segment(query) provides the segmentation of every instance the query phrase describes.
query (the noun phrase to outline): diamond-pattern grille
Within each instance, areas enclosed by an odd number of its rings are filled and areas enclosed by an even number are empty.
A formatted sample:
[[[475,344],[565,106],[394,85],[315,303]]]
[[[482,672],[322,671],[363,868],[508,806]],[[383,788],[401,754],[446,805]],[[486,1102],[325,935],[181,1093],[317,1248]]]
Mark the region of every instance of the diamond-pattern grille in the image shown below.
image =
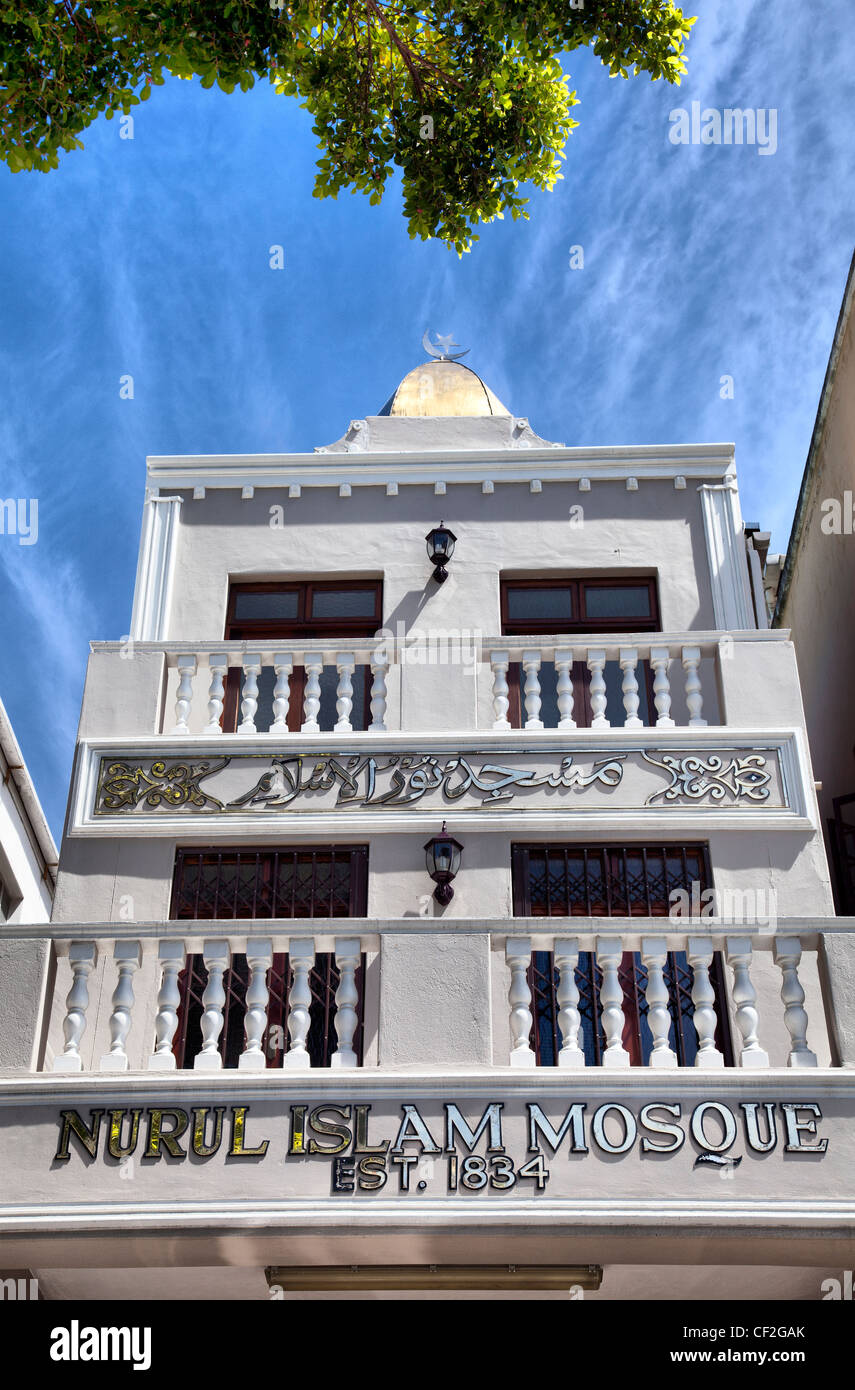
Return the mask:
[[[320,849],[214,851],[178,850],[173,896],[172,918],[180,920],[299,918],[364,916],[367,908],[367,850],[363,845]],[[318,953],[308,979],[312,995],[307,1045],[313,1066],[328,1066],[338,1041],[335,1029],[335,994],[341,979],[332,953]],[[202,955],[189,955],[179,979],[181,998],[174,1050],[179,1067],[190,1067],[202,1046],[201,1019],[208,974]],[[288,954],[275,954],[267,976],[269,998],[266,1027],[261,1043],[269,1067],[280,1067],[290,1044],[288,1030],[289,992],[293,977]],[[218,1048],[225,1067],[236,1067],[245,1044],[244,1025],[249,969],[245,955],[235,953],[223,979],[226,995],[223,1026]],[[365,955],[354,977],[358,994],[356,1031],[353,1044],[361,1065],[362,1058]]]
[[[596,846],[518,845],[513,847],[514,907],[516,915],[545,916],[666,916],[670,909],[669,895],[679,888],[691,894],[694,882],[702,893],[709,880],[704,846]],[[562,1040],[558,1020],[557,988],[558,975],[551,952],[533,952],[528,977],[532,993],[533,1024],[530,1041],[540,1065],[556,1065]],[[654,1042],[647,1018],[647,972],[639,953],[624,952],[619,970],[625,1022],[622,1042],[634,1065],[646,1065]],[[681,1066],[693,1065],[697,1050],[692,997],[693,973],[684,952],[669,952],[663,974],[668,991],[671,1020],[669,1042]],[[581,1019],[579,1044],[590,1066],[600,1065],[605,1046],[599,998],[602,975],[593,952],[580,952],[575,973]],[[721,957],[715,953],[711,973],[718,1024],[715,1041],[730,1066],[732,1059]]]

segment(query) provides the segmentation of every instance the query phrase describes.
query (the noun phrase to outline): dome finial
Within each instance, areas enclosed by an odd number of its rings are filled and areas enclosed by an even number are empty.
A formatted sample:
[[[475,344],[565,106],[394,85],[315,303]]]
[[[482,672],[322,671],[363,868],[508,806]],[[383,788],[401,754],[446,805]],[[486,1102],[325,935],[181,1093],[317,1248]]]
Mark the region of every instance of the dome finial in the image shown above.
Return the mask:
[[[441,361],[455,361],[467,354],[471,350],[467,349],[457,353],[453,353],[448,350],[452,347],[460,346],[453,341],[453,334],[445,335],[436,334],[436,344],[432,344],[430,340],[430,329],[424,332],[422,342],[423,346],[430,356]]]

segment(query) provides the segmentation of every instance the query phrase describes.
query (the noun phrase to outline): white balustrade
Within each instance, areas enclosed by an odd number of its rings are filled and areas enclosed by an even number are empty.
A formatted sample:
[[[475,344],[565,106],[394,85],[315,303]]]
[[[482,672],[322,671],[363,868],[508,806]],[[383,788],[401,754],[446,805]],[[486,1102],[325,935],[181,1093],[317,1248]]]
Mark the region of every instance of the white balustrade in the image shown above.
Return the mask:
[[[244,1022],[246,1045],[237,1065],[242,1070],[265,1070],[266,1058],[262,1049],[262,1039],[266,1025],[269,994],[267,975],[272,963],[273,949],[271,939],[247,939],[246,955],[249,972],[249,978],[246,994],[246,1010]]]
[[[194,1060],[194,1069],[205,1070],[221,1070],[223,1061],[217,1048],[224,1021],[223,1013],[226,997],[224,986],[224,975],[230,961],[230,951],[228,942],[224,940],[209,940],[204,942],[203,953],[204,963],[208,972],[208,981],[202,997],[203,1011],[200,1022],[202,1037],[202,1048]]]
[[[574,684],[574,663],[587,664],[592,729],[610,728],[606,680],[606,665],[620,665],[624,729],[643,728],[646,717],[646,668],[652,672],[653,704],[649,722],[660,730],[676,727],[670,666],[678,661],[684,670],[684,703],[679,703],[681,721],[692,728],[707,728],[700,671],[703,658],[721,661],[721,642],[708,633],[694,643],[689,633],[675,637],[642,635],[615,638],[612,646],[602,637],[591,646],[584,638],[572,647],[552,645],[547,639],[529,638],[517,649],[507,637],[502,647],[486,641],[481,656],[491,666],[492,728],[502,733],[510,730],[511,693],[509,671],[516,662],[521,666],[522,726],[530,731],[551,727],[571,732],[579,725],[580,709]],[[324,666],[337,667],[335,732],[353,734],[354,685],[357,668],[366,663],[371,671],[369,733],[386,733],[388,671],[395,653],[383,646],[361,648],[346,642],[341,646],[321,649],[247,653],[237,642],[226,650],[185,652],[167,646],[167,661],[176,672],[174,725],[168,732],[185,737],[220,735],[228,665],[242,667],[239,733],[256,734],[261,670],[272,665],[275,675],[272,718],[267,731],[277,737],[287,734],[292,672],[302,664],[306,677],[300,731],[310,734],[320,733],[321,681]],[[210,674],[206,721],[192,728],[194,679],[207,662]],[[555,667],[557,711],[545,715],[542,682],[543,667]]]
[[[671,1040],[676,985],[666,972],[669,952],[684,954],[691,971],[692,1022],[697,1036],[694,1069],[721,1070],[726,1061],[715,1040],[719,1028],[727,1029],[727,1000],[717,994],[712,975],[718,952],[724,951],[733,975],[728,997],[734,1013],[739,1067],[767,1068],[771,1059],[760,1041],[758,1000],[750,974],[754,950],[769,954],[782,973],[778,1018],[785,1024],[788,1050],[777,1040],[773,1065],[815,1069],[821,1063],[809,1044],[805,992],[799,973],[803,952],[816,950],[823,921],[785,935],[735,935],[718,923],[705,932],[654,921],[598,924],[593,919],[567,919],[576,936],[551,935],[546,922],[537,924],[536,950],[552,950],[555,975],[553,1002],[560,1040],[555,1065],[569,1070],[586,1068],[580,991],[598,988],[600,1025],[606,1041],[600,1064],[606,1070],[629,1068],[638,1043],[626,1041],[624,960],[637,951],[646,969],[633,980],[652,1044],[643,1057],[646,1067],[679,1069],[678,1047]],[[261,938],[237,936],[203,941],[202,952],[208,976],[202,999],[201,1050],[195,1058],[185,1054],[184,1067],[220,1072],[227,973],[235,952],[245,953],[248,969],[243,1024],[246,1042],[237,1064],[241,1070],[264,1070],[267,1064],[266,1031],[274,1037],[284,1004],[290,1044],[282,1063],[287,1070],[311,1067],[308,1045],[316,939],[311,936]],[[116,965],[116,984],[95,1018],[99,1036],[109,1028],[110,1050],[92,1063],[103,1072],[128,1072],[130,1065],[128,1039],[133,1028],[154,1031],[154,1050],[144,1063],[150,1071],[176,1069],[174,1046],[182,999],[179,977],[196,942],[172,937],[158,940],[159,987],[155,1011],[139,1020],[134,987],[147,932],[137,926],[135,938],[108,938]],[[512,1067],[536,1067],[537,1053],[532,1038],[536,1007],[529,973],[533,946],[532,936],[507,936],[509,1060]],[[335,996],[335,1047],[328,1064],[336,1070],[360,1066],[356,1044],[360,1002],[359,974],[363,945],[359,936],[337,937],[332,941],[339,981]],[[67,949],[72,978],[62,1021],[65,1050],[51,1062],[56,1072],[82,1072],[81,1041],[87,1021],[91,976],[105,942],[72,940]],[[290,978],[283,997],[267,980],[275,953],[289,952]],[[580,952],[593,959],[580,966]],[[690,1026],[684,1010],[682,1033]]]
[[[336,940],[335,958],[341,981],[335,995],[336,1003],[335,1029],[339,1046],[331,1058],[331,1067],[335,1069],[349,1069],[358,1067],[358,1059],[353,1043],[358,1020],[357,1009],[359,997],[355,977],[361,958],[361,941],[357,939]]]
[[[529,1041],[533,1020],[531,1005],[531,991],[527,977],[531,956],[531,942],[529,938],[508,939],[506,950],[506,960],[512,975],[508,995],[510,1010],[511,1049],[510,1062],[511,1067],[536,1067],[536,1056]]]
[[[686,675],[686,701],[689,712],[689,727],[705,727],[708,723],[702,716],[702,688],[698,669],[701,658],[700,648],[696,646],[683,646],[682,651],[682,662]]]
[[[525,729],[543,729],[544,725],[540,718],[541,702],[541,692],[539,678],[539,670],[541,662],[541,655],[539,651],[527,650],[522,653],[522,666],[525,673],[524,700],[526,717],[525,724]]]
[[[162,972],[162,978],[157,1000],[157,1011],[155,1021],[155,1049],[148,1059],[148,1070],[173,1070],[177,1067],[172,1047],[178,1019],[178,1010],[181,998],[178,977],[185,964],[185,943],[181,940],[168,940],[160,943],[159,962]]]
[[[288,1069],[309,1069],[311,1061],[307,1048],[307,1041],[310,1024],[311,993],[309,976],[314,963],[315,953],[314,941],[310,938],[293,940],[290,945],[289,957],[293,975],[289,996],[288,1030],[290,1039],[290,1047],[283,1060],[283,1066]]]
[[[195,656],[185,655],[178,658],[177,667],[179,675],[179,680],[175,708],[176,723],[172,730],[172,734],[189,734],[188,720],[192,706],[193,692],[193,679],[196,675],[197,665]]]
[[[386,673],[388,666],[388,656],[379,652],[372,655],[370,665],[373,676],[370,702],[371,720],[368,732],[377,733],[385,732],[386,728],[385,722],[387,701]]]
[[[575,1069],[585,1067],[586,1063],[584,1052],[579,1045],[579,1036],[581,1025],[581,1015],[579,1011],[579,992],[575,977],[579,948],[578,939],[558,939],[554,945],[554,962],[558,972],[558,981],[556,991],[556,1000],[558,1007],[558,1025],[562,1040],[558,1058],[559,1067]]]
[[[554,660],[557,676],[557,701],[559,717],[557,728],[562,729],[576,729],[576,723],[573,717],[574,698],[572,672],[573,660],[573,653],[571,649],[557,649],[554,654]]]
[[[636,670],[638,659],[638,651],[634,648],[620,648],[619,663],[623,673],[622,688],[622,695],[625,714],[624,723],[625,728],[642,728],[642,720],[638,717],[639,701],[639,691]]]
[[[210,681],[208,695],[208,722],[203,731],[205,735],[218,735],[222,733],[221,720],[223,712],[224,696],[224,685],[228,669],[228,657],[224,654],[212,654],[209,658]]]
[[[739,1060],[740,1067],[760,1068],[769,1066],[769,1055],[761,1048],[758,1038],[758,1013],[756,1007],[756,994],[750,976],[750,965],[752,953],[752,942],[750,937],[738,938],[728,938],[726,948],[728,961],[732,968],[733,978],[732,996],[736,1007],[736,1022],[743,1039]]]
[[[623,1007],[623,991],[618,972],[624,950],[619,939],[602,937],[597,940],[596,950],[598,963],[602,972],[602,982],[600,990],[601,1017],[607,1045],[602,1060],[603,1067],[610,1069],[621,1069],[630,1067],[630,1056],[623,1046],[622,1039],[625,1023]]]
[[[606,659],[605,648],[596,648],[588,650],[587,657],[587,662],[590,673],[590,698],[592,713],[591,728],[605,728],[610,727],[610,722],[606,716],[607,697],[604,670]]]
[[[508,730],[512,727],[507,717],[509,706],[509,687],[508,683],[509,655],[507,651],[491,651],[490,656],[490,662],[493,674],[493,692],[492,692],[494,719],[492,726],[494,730]]]
[[[301,727],[302,732],[316,733],[320,731],[320,726],[318,720],[321,694],[320,685],[320,678],[323,668],[323,655],[315,652],[305,653],[304,662],[306,677],[304,697],[303,719]]]
[[[274,655],[273,662],[276,679],[274,690],[272,709],[274,717],[269,731],[275,735],[288,734],[288,717],[290,702],[290,679],[293,668],[292,653],[279,652]]]
[[[653,1045],[649,1060],[650,1068],[672,1069],[678,1065],[677,1056],[670,1046],[669,1035],[672,1020],[669,1010],[669,992],[664,977],[664,970],[667,960],[668,947],[665,938],[643,938],[642,943],[642,960],[648,975],[646,998],[648,1009],[647,1019],[653,1038]]]
[[[111,1000],[112,1010],[109,1025],[111,1040],[110,1052],[100,1058],[100,1071],[126,1071],[130,1066],[125,1046],[131,1025],[134,1002],[133,977],[141,962],[141,943],[137,941],[119,941],[115,943],[114,954],[119,976]]]
[[[656,728],[675,727],[675,720],[670,716],[671,700],[670,682],[668,672],[671,655],[667,646],[652,646],[650,650],[650,663],[654,673],[654,703],[657,714]]]
[[[86,1025],[86,1013],[89,1003],[88,978],[97,961],[97,948],[94,942],[71,942],[69,950],[69,961],[72,972],[72,984],[66,999],[66,1011],[63,1023],[64,1051],[53,1059],[54,1072],[79,1072],[84,1069],[80,1052],[80,1044]]]
[[[724,1067],[724,1056],[715,1044],[715,1034],[718,1021],[715,1006],[715,992],[709,975],[713,960],[713,951],[708,938],[689,937],[687,944],[687,960],[693,972],[692,999],[694,1008],[693,1019],[698,1041],[695,1063],[695,1068],[713,1070]]]
[[[785,1007],[784,1020],[792,1041],[792,1045],[788,1059],[788,1066],[795,1068],[817,1067],[817,1056],[807,1045],[808,1014],[804,1008],[805,994],[798,975],[798,968],[801,958],[801,945],[797,937],[777,937],[774,943],[774,958],[782,973],[781,997]]]
[[[261,656],[257,654],[244,654],[242,663],[244,674],[241,702],[241,714],[242,718],[237,730],[238,734],[251,735],[256,733],[255,717],[258,707],[258,679],[262,665]]]
[[[338,673],[338,679],[336,707],[338,718],[334,727],[335,731],[348,733],[352,731],[351,715],[353,704],[353,676],[355,668],[355,656],[351,653],[338,653],[336,659],[336,665]]]

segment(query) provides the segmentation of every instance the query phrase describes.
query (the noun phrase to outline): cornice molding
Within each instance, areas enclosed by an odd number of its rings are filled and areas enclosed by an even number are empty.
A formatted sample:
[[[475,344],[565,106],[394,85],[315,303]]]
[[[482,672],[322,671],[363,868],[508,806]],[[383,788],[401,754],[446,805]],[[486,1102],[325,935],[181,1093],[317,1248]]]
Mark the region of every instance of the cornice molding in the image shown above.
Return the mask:
[[[530,482],[533,477],[552,482],[578,482],[583,479],[624,482],[630,476],[645,480],[685,478],[720,479],[734,474],[734,445],[713,443],[696,445],[574,447],[524,450],[524,458],[514,449],[503,455],[494,450],[378,452],[323,456],[317,454],[156,456],[147,458],[147,484],[150,489],[169,488],[196,489],[314,487],[413,485],[433,485],[438,481],[462,483]]]

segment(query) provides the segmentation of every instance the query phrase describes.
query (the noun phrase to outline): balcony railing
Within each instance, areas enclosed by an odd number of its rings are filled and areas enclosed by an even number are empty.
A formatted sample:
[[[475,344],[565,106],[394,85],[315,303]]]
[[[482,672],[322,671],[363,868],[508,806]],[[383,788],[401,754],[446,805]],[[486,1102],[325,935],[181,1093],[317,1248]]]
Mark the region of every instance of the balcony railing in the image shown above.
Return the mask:
[[[638,952],[644,968],[636,976],[652,1041],[644,1066],[693,1074],[726,1066],[716,1041],[717,1015],[711,974],[714,952],[722,952],[729,974],[728,1004],[735,1027],[734,1065],[741,1068],[816,1068],[818,1055],[807,1042],[809,1023],[800,971],[804,952],[825,953],[825,936],[853,938],[853,922],[834,919],[780,923],[777,933],[702,917],[630,919],[622,923],[589,918],[536,919],[514,918],[502,923],[454,922],[455,933],[488,932],[503,945],[508,974],[507,1044],[501,1022],[493,1056],[511,1067],[537,1067],[532,1041],[535,1014],[530,971],[533,951],[551,951],[556,977],[558,1067],[590,1071],[629,1069],[633,1062],[624,1045],[624,992],[619,972],[625,952]],[[64,1048],[53,1060],[54,1072],[83,1072],[81,1042],[88,1022],[89,978],[101,958],[113,954],[115,983],[108,1012],[95,1020],[98,1037],[110,1035],[109,1049],[91,1065],[105,1072],[129,1070],[128,1038],[132,1025],[137,1039],[133,1053],[148,1070],[176,1070],[174,1047],[180,1000],[178,977],[189,954],[201,950],[209,976],[202,1000],[201,1049],[192,1061],[192,1069],[218,1071],[223,1065],[218,1045],[224,1025],[224,977],[237,953],[246,957],[248,978],[239,1069],[263,1070],[270,1064],[263,1042],[268,1023],[268,974],[275,952],[289,954],[291,975],[287,993],[289,1048],[280,1064],[287,1070],[309,1068],[309,977],[317,949],[334,952],[339,981],[335,996],[335,1050],[330,1047],[332,1069],[359,1066],[355,1043],[358,997],[355,978],[363,951],[380,947],[380,990],[382,994],[382,937],[389,931],[397,938],[425,931],[424,927],[407,918],[393,921],[349,920],[345,935],[340,919],[324,919],[296,929],[294,922],[265,923],[266,935],[239,935],[225,923],[210,924],[213,933],[204,940],[171,924],[110,924],[109,934],[88,936],[76,925],[24,929],[53,936],[57,954],[68,958],[70,981],[62,1025]],[[684,1021],[698,1035],[693,1066],[681,1065],[668,1039],[672,1019],[664,974],[669,953],[684,952],[691,971],[691,1018]],[[595,1028],[599,1030],[598,1064],[587,1061],[580,1037],[581,1018],[577,973],[581,953],[595,953],[596,970],[587,972],[596,989]],[[810,989],[823,1005],[813,1020],[815,1045],[824,1058],[837,1056],[827,968],[812,970]],[[133,979],[145,954],[157,957],[156,1004],[136,1009]],[[484,1029],[490,1030],[490,1004],[484,993]],[[764,956],[759,994],[752,977]],[[427,1028],[424,1066],[433,1065]],[[779,976],[779,1004],[769,980]]]
[[[248,970],[244,1019],[244,1045],[237,1063],[242,1070],[265,1070],[269,1061],[262,1043],[268,1028],[269,974],[275,954],[288,953],[290,978],[287,988],[287,1026],[290,1043],[281,1064],[288,1070],[303,1070],[312,1066],[308,1044],[312,997],[309,979],[316,957],[314,936],[303,934],[299,938],[265,937],[214,937],[203,940],[201,953],[208,976],[202,999],[201,1047],[193,1059],[194,1070],[217,1071],[224,1067],[219,1045],[225,1022],[226,991],[225,980],[236,954],[245,955]],[[159,988],[154,1018],[144,1020],[153,1034],[153,1048],[147,1060],[148,1070],[174,1070],[178,1064],[173,1050],[182,1000],[179,979],[193,945],[182,937],[171,936],[158,938]],[[72,978],[63,1021],[64,1050],[53,1061],[54,1072],[81,1072],[83,1068],[80,1046],[84,1034],[89,1003],[89,980],[104,944],[96,940],[72,940],[67,947]],[[119,939],[112,945],[117,974],[109,1021],[110,1049],[100,1059],[100,1071],[128,1071],[127,1041],[135,1016],[134,977],[142,962],[142,940]],[[360,937],[351,935],[334,939],[334,953],[339,982],[335,994],[335,1035],[338,1043],[330,1057],[331,1068],[355,1068],[360,1064],[353,1042],[358,1024],[356,973],[360,968],[362,949]]]
[[[579,638],[571,643],[534,639],[515,639],[514,645],[491,647],[488,654],[493,680],[494,730],[506,730],[512,727],[508,717],[510,698],[508,675],[510,664],[518,662],[524,675],[522,695],[525,717],[522,723],[526,729],[543,729],[541,671],[546,666],[554,667],[558,719],[554,726],[561,730],[575,730],[573,668],[581,663],[588,671],[591,727],[597,730],[610,727],[606,673],[609,663],[618,663],[621,674],[621,723],[625,729],[643,728],[639,681],[646,663],[651,672],[656,728],[673,728],[671,668],[682,671],[686,718],[682,722],[689,727],[705,727],[708,722],[703,716],[703,693],[700,672],[702,657],[719,658],[719,638],[696,640],[689,634],[674,636],[655,634],[644,637],[629,634],[607,640],[602,637]]]
[[[552,951],[557,976],[556,997],[560,1046],[556,1059],[558,1066],[579,1069],[587,1065],[580,1043],[581,1017],[576,973],[581,952],[594,952],[600,978],[598,1012],[605,1043],[600,1062],[605,1069],[627,1069],[633,1063],[623,1043],[626,1028],[625,993],[618,972],[626,952],[639,949],[647,980],[637,980],[653,1042],[647,1064],[652,1068],[677,1069],[679,1060],[669,1041],[672,1023],[665,973],[669,953],[684,952],[692,971],[692,1022],[698,1038],[694,1067],[705,1070],[725,1067],[725,1057],[716,1045],[717,1017],[711,972],[715,950],[723,950],[732,972],[731,993],[740,1040],[736,1062],[739,1067],[769,1068],[770,1058],[760,1039],[762,1028],[750,969],[756,943],[746,932],[654,933],[648,935],[619,931],[605,935],[553,936],[545,948]],[[817,1067],[817,1056],[807,1045],[808,1018],[799,970],[803,947],[800,934],[776,936],[764,943],[781,972],[781,1006],[790,1041],[787,1063],[789,1067]],[[507,941],[506,956],[511,976],[508,998],[511,1039],[510,1066],[534,1067],[538,1063],[530,1040],[535,1019],[530,978],[532,938],[516,937]],[[701,930],[708,925],[702,919],[695,924]]]
[[[492,698],[492,719],[481,724],[496,731],[509,730],[514,669],[519,666],[519,724],[526,730],[624,727],[695,728],[728,724],[721,709],[722,661],[731,658],[742,643],[786,642],[789,634],[777,631],[649,633],[551,637],[485,637],[476,632],[427,631],[423,633],[302,645],[284,643],[270,650],[248,642],[177,643],[135,643],[133,653],[162,655],[170,674],[162,734],[186,737],[220,736],[228,671],[240,671],[236,733],[246,736],[265,734],[279,739],[300,734],[319,734],[322,691],[335,689],[335,717],[323,726],[324,731],[347,735],[387,733],[387,679],[391,667],[413,667],[417,680],[427,665],[470,664],[484,696],[482,711]],[[369,692],[364,727],[354,727],[354,687]],[[121,643],[93,643],[93,651],[127,654]],[[300,667],[304,673],[298,697],[293,675]],[[301,699],[300,720],[294,719],[293,701]],[[588,709],[578,708],[582,684]]]

